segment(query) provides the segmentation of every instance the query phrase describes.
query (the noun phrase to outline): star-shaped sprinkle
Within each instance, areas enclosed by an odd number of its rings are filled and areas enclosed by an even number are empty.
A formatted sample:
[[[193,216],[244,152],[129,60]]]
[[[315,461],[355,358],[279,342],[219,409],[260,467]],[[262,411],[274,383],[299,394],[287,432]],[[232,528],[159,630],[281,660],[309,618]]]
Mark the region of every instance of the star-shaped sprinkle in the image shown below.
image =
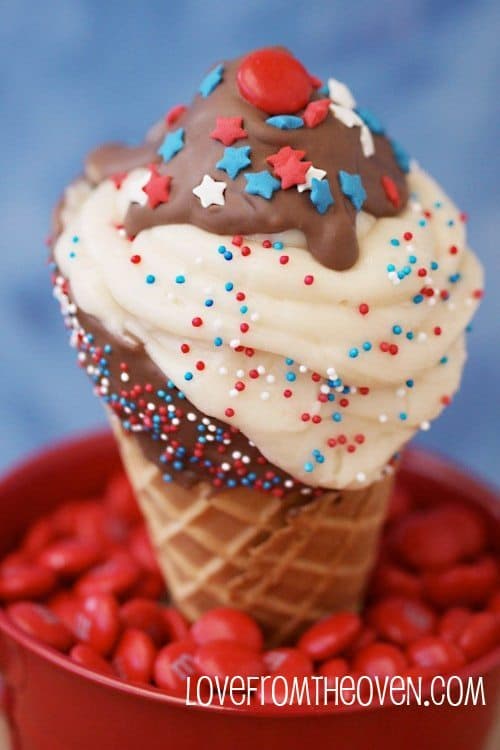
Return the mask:
[[[363,125],[362,119],[358,116],[354,110],[341,106],[342,105],[331,104],[330,109],[333,113],[336,119],[337,119],[349,128],[357,126],[360,127]]]
[[[199,87],[199,92],[201,96],[205,98],[209,96],[213,91],[221,82],[223,77],[224,67],[222,64],[219,64],[208,73],[201,83]]]
[[[350,199],[356,210],[360,210],[367,196],[359,174],[351,174],[340,169],[339,174],[339,181],[341,189],[344,195]]]
[[[297,129],[303,127],[304,123],[303,119],[300,117],[292,115],[277,115],[266,119],[266,123],[271,126],[282,130]]]
[[[311,201],[314,205],[319,213],[322,214],[326,213],[329,207],[335,203],[329,185],[328,180],[320,180],[313,178],[311,182],[311,190],[310,197]]]
[[[247,182],[245,189],[246,192],[253,195],[257,195],[268,200],[272,197],[273,193],[281,187],[280,181],[273,177],[268,171],[264,170],[264,171],[253,173],[245,173],[245,178]]]
[[[313,101],[308,104],[303,114],[303,119],[308,128],[314,128],[326,119],[330,105],[330,99],[321,99],[319,100]]]
[[[221,142],[226,146],[230,146],[236,141],[240,139],[246,138],[248,134],[246,130],[242,128],[243,122],[243,117],[216,117],[216,128],[210,133],[210,137]]]
[[[315,167],[311,165],[307,171],[305,177],[305,182],[297,185],[297,189],[299,193],[301,193],[312,188],[312,179],[322,180],[326,175],[326,171]]]
[[[110,178],[114,184],[117,190],[119,190],[122,186],[123,182],[127,176],[128,172],[122,171],[124,172],[118,172],[110,176]]]
[[[356,102],[349,88],[343,83],[331,77],[328,81],[328,87],[330,99],[331,99],[338,104],[349,109],[354,109]]]
[[[375,115],[365,108],[361,108],[357,107],[356,112],[373,134],[382,135],[385,133],[385,129],[381,123]]]
[[[165,116],[165,123],[169,128],[176,122],[187,109],[188,108],[184,105],[179,104],[174,106],[169,110]]]
[[[401,203],[399,191],[396,184],[391,177],[387,175],[383,175],[381,178],[381,183],[387,198],[397,210],[400,206],[400,202]]]
[[[192,193],[199,198],[203,208],[207,208],[211,205],[216,205],[223,206],[225,203],[224,194],[227,184],[221,181],[215,181],[210,175],[205,174],[200,184],[194,187]]]
[[[291,154],[287,160],[274,168],[274,174],[281,179],[281,185],[282,189],[287,189],[295,185],[305,182],[307,170],[312,166],[312,162],[308,161],[301,161],[295,154]]]
[[[366,158],[372,157],[375,152],[375,147],[373,137],[368,127],[364,124],[362,124],[360,132],[360,140],[362,148],[363,154]]]
[[[226,172],[234,180],[240,171],[251,164],[251,160],[249,156],[251,149],[248,145],[241,147],[226,147],[222,159],[216,163],[216,167]]]
[[[394,156],[399,167],[404,173],[408,173],[410,170],[410,157],[400,144],[393,140],[392,139],[391,144]]]
[[[179,129],[166,135],[163,142],[159,148],[158,153],[163,159],[166,162],[170,161],[176,154],[184,148],[184,136],[185,132],[183,128],[179,128]]]
[[[170,195],[170,187],[172,179],[170,175],[162,175],[160,174],[156,165],[151,165],[150,170],[150,177],[148,181],[142,189],[147,196],[150,207],[154,209],[160,204],[168,202]]]
[[[274,169],[283,165],[284,165],[291,156],[296,156],[297,159],[302,159],[305,155],[305,151],[294,149],[289,146],[284,146],[277,152],[273,154],[266,158],[266,161],[273,166]]]

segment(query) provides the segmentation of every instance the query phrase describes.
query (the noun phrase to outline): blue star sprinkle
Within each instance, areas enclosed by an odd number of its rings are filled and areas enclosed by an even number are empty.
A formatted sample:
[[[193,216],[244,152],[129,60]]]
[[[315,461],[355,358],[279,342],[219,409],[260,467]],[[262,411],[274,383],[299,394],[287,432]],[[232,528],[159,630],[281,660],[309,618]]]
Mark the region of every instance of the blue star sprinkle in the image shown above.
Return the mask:
[[[277,115],[266,119],[266,123],[270,126],[285,130],[296,129],[300,128],[304,126],[304,122],[302,118],[297,116],[289,115]]]
[[[234,180],[240,171],[251,164],[251,160],[249,156],[251,149],[248,145],[241,147],[225,147],[223,158],[217,162],[216,167],[224,171]]]
[[[326,213],[329,207],[334,204],[334,200],[332,196],[328,180],[324,179],[320,180],[313,178],[311,184],[310,198],[319,213],[322,214]]]
[[[177,130],[167,134],[163,142],[158,150],[158,154],[162,157],[165,162],[170,161],[177,153],[183,149],[184,145],[184,128],[180,128]]]
[[[350,199],[355,208],[359,211],[367,197],[360,175],[356,174],[351,174],[341,170],[339,172],[339,180],[342,192],[346,196]]]
[[[410,157],[400,144],[393,140],[392,139],[391,144],[394,156],[399,167],[404,173],[408,173],[410,170]]]
[[[245,189],[247,193],[260,196],[268,200],[272,197],[273,193],[280,188],[280,181],[274,178],[268,171],[264,170],[264,171],[253,173],[247,173],[244,175],[247,182]]]
[[[363,108],[356,108],[355,111],[367,126],[371,132],[377,135],[383,135],[385,132],[385,128],[377,117],[370,110]]]
[[[213,91],[221,82],[223,77],[224,67],[222,64],[219,64],[207,74],[208,75],[204,78],[199,87],[199,93],[205,98],[209,96]]]

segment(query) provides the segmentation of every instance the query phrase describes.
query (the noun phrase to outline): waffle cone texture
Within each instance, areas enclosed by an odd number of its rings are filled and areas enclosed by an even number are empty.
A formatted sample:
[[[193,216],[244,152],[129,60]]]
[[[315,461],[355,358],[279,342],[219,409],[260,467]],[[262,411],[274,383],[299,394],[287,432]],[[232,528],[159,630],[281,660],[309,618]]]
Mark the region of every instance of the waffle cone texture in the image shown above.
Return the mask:
[[[124,465],[135,491],[149,530],[159,563],[173,600],[188,619],[194,620],[207,610],[219,606],[231,606],[247,612],[262,625],[268,645],[279,645],[292,640],[314,621],[337,610],[359,610],[377,549],[377,544],[393,482],[393,475],[388,475],[378,482],[364,489],[327,492],[316,498],[278,499],[260,491],[245,488],[216,490],[207,480],[188,489],[174,482],[165,483],[160,469],[145,456],[136,438],[124,432],[113,418],[113,427]]]

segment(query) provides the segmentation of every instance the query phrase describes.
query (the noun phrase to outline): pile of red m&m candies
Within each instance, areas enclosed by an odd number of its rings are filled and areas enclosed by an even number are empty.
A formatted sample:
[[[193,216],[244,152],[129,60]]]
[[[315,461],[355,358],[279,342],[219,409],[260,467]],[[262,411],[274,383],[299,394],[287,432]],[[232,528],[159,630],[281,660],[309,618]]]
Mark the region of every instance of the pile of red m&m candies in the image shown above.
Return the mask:
[[[420,505],[402,485],[396,488],[383,538],[380,557],[371,582],[364,611],[359,615],[347,612],[336,613],[312,625],[292,646],[264,650],[262,631],[249,615],[227,608],[212,609],[190,625],[176,608],[170,604],[132,491],[124,474],[113,476],[102,497],[67,502],[31,525],[18,548],[0,562],[0,599],[9,618],[19,629],[89,669],[136,684],[150,686],[173,695],[185,696],[186,677],[278,674],[286,676],[401,675],[427,676],[451,673],[500,646],[500,561],[491,524],[480,510],[460,504],[439,503]]]

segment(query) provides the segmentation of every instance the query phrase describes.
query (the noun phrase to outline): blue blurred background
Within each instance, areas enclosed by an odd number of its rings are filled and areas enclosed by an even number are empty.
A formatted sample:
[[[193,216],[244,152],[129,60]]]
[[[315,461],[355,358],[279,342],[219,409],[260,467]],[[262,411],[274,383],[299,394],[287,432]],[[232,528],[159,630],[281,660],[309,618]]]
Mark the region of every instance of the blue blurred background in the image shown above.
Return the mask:
[[[316,76],[332,75],[349,83],[360,103],[376,112],[408,150],[441,181],[461,207],[470,214],[470,241],[489,270],[487,294],[469,338],[470,358],[459,397],[429,432],[417,439],[449,455],[490,479],[498,481],[498,374],[499,354],[497,322],[500,318],[498,176],[500,4],[497,0],[440,0],[384,0],[369,2],[250,0],[246,2],[180,0],[176,3],[163,0],[50,0],[35,3],[24,0],[4,0],[0,5],[1,186],[0,195],[3,271],[0,275],[0,351],[1,355],[0,438],[0,467],[45,443],[105,422],[83,374],[76,368],[50,288],[44,244],[51,209],[64,185],[80,170],[83,156],[95,143],[109,139],[140,140],[146,128],[176,102],[189,100],[207,67],[216,60],[272,43],[286,43]]]

